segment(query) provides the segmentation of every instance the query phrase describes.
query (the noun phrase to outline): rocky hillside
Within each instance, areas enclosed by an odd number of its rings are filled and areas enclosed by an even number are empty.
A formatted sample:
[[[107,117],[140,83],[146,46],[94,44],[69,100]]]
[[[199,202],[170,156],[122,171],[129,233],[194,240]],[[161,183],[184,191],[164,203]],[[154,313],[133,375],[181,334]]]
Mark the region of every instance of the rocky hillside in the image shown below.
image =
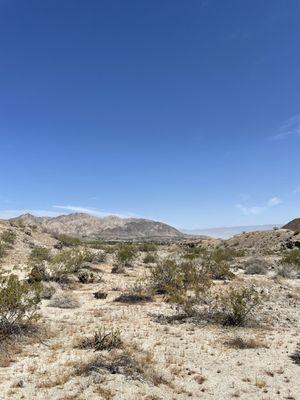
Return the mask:
[[[176,229],[166,224],[160,222],[138,218],[122,218],[115,216],[110,216],[101,218],[82,213],[76,213],[74,214],[64,215],[56,217],[37,217],[30,214],[25,214],[10,220],[14,223],[20,224],[24,226],[36,226],[47,232],[54,234],[66,234],[74,236],[90,238],[120,239],[143,238],[182,238],[184,235]]]
[[[282,228],[287,229],[288,229],[298,233],[300,232],[300,218],[297,218],[291,221]]]

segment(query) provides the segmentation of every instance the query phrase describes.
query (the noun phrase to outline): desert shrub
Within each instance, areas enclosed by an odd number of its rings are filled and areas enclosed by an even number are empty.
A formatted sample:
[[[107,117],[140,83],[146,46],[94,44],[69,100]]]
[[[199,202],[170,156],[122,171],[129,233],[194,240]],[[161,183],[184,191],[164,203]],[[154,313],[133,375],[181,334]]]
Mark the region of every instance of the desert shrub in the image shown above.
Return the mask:
[[[261,304],[264,296],[260,293],[253,287],[247,288],[243,287],[241,288],[231,288],[227,293],[220,295],[216,297],[216,307],[218,319],[225,325],[230,325],[237,326],[244,325],[247,320],[256,308]]]
[[[201,265],[194,262],[177,262],[169,259],[152,268],[149,282],[150,286],[155,292],[164,294],[167,301],[175,305],[177,311],[183,311],[184,313],[189,315],[193,313],[194,307],[203,301],[203,299],[211,285],[211,280],[205,269]]]
[[[212,279],[217,280],[226,280],[234,278],[236,276],[230,270],[230,266],[227,262],[223,260],[218,262],[209,256],[207,256],[207,258],[202,261],[203,265],[203,266]]]
[[[50,300],[56,292],[56,288],[49,282],[45,283],[43,283],[42,288],[40,294],[41,299],[43,299]]]
[[[120,334],[120,330],[112,328],[111,330],[107,330],[103,327],[99,327],[94,333],[93,337],[84,338],[79,345],[80,348],[91,348],[97,351],[101,351],[105,350],[109,351],[115,348],[120,348],[122,344],[121,336]]]
[[[9,229],[5,231],[0,235],[0,241],[4,242],[4,243],[12,245],[15,242],[16,238],[16,233],[13,231]]]
[[[145,243],[147,242],[138,244],[137,249],[138,247],[138,251],[145,252],[152,252],[157,250],[157,245],[153,243]]]
[[[291,264],[295,266],[300,269],[300,249],[294,249],[285,253],[282,258],[281,263],[284,264]]]
[[[62,246],[69,247],[75,247],[80,245],[81,244],[81,240],[79,238],[70,236],[65,234],[60,234],[56,236],[56,238],[60,243]]]
[[[300,271],[298,267],[293,264],[282,263],[278,265],[276,269],[276,275],[279,277],[289,279],[293,279],[300,275]]]
[[[128,244],[122,244],[120,245],[119,246],[116,255],[117,261],[122,264],[122,265],[127,266],[132,262],[136,255],[137,251],[136,247],[134,245]]]
[[[244,338],[240,336],[237,336],[233,338],[226,341],[223,343],[229,347],[237,349],[251,349],[266,348],[268,347],[266,343],[260,339],[254,338],[256,337],[250,338]]]
[[[73,295],[60,292],[61,293],[55,293],[52,297],[48,305],[49,307],[53,307],[65,309],[71,309],[80,307],[80,303],[79,302]]]
[[[156,263],[157,261],[157,256],[156,256],[152,254],[147,254],[143,259],[143,263],[148,264],[152,263]]]
[[[248,260],[244,263],[245,274],[251,275],[258,274],[262,275],[267,273],[269,266],[268,262],[267,262],[264,260],[257,258],[250,258],[252,259]]]
[[[51,259],[51,254],[49,249],[45,247],[37,246],[34,248],[33,248],[29,256],[29,263],[33,265],[39,264],[40,263],[44,261],[50,261]]]
[[[207,255],[207,251],[205,248],[201,247],[194,247],[186,249],[182,256],[184,258],[190,260],[194,260],[198,258],[202,258],[206,256]]]
[[[232,261],[235,258],[244,256],[244,254],[243,250],[237,250],[230,248],[219,248],[215,250],[214,249],[211,253],[210,251],[210,258],[216,262],[216,263]]]
[[[41,264],[37,264],[32,267],[28,276],[28,282],[31,283],[35,282],[48,281],[50,278],[49,272],[47,271],[46,264],[44,263],[39,263]]]
[[[16,275],[12,275],[1,279],[0,286],[0,329],[1,333],[11,333],[19,329],[30,322],[38,319],[38,305],[40,301],[40,294],[41,288],[39,284],[31,285],[26,282],[20,281]]]
[[[118,264],[117,266],[117,264],[113,266],[111,270],[111,273],[116,274],[121,274],[125,272],[125,268],[124,265],[120,264],[122,265]]]
[[[104,292],[100,290],[98,291],[93,293],[94,297],[97,299],[106,299],[107,297],[107,293]]]
[[[152,296],[151,296],[148,294],[142,294],[130,292],[126,292],[128,293],[124,293],[117,297],[114,301],[116,302],[132,304],[137,303],[149,302],[152,301]]]
[[[78,274],[78,279],[81,283],[85,284],[94,282],[95,281],[95,277],[93,273],[88,271],[80,271]]]
[[[93,258],[93,262],[96,263],[105,263],[106,259],[106,253],[103,251],[98,251],[98,252],[94,254]]]
[[[7,252],[7,246],[6,244],[0,243],[0,261],[6,256]]]
[[[70,250],[66,250],[61,252],[52,258],[51,262],[49,266],[50,274],[50,279],[58,281],[63,281],[67,279],[71,274],[77,273],[90,256],[89,252],[76,249],[72,249]]]

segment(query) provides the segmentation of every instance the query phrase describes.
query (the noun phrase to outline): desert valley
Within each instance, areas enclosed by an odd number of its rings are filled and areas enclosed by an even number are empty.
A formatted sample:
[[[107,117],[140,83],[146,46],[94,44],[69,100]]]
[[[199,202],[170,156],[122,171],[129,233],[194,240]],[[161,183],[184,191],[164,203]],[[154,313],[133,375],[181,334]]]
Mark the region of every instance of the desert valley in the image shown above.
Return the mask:
[[[242,233],[225,240],[185,235],[168,225],[141,219],[123,219],[116,217],[97,218],[86,214],[73,214],[54,218],[44,218],[27,215],[0,221],[1,293],[0,302],[1,339],[0,364],[0,399],[54,399],[58,400],[85,399],[245,399],[300,399],[300,346],[299,341],[300,289],[300,219],[296,220],[280,229]]]

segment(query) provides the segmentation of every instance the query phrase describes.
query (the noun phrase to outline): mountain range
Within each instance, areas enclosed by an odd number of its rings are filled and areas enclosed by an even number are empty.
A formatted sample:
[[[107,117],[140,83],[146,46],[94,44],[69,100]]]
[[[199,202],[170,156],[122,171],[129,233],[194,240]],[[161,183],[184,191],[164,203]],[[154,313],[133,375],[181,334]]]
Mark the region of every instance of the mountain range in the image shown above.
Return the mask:
[[[36,226],[47,232],[54,234],[65,234],[85,238],[123,239],[156,238],[170,239],[181,238],[184,234],[172,227],[164,223],[140,218],[121,218],[117,216],[108,216],[102,218],[83,213],[75,213],[73,214],[63,215],[56,217],[39,217],[29,214],[24,214],[18,217],[10,219],[10,221],[27,226]]]

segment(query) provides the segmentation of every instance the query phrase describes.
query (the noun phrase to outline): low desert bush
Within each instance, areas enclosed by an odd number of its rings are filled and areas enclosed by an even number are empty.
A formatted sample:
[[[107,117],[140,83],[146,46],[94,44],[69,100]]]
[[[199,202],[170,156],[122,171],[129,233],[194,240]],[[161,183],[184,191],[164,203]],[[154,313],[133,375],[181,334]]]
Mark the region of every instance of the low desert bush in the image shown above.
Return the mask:
[[[226,346],[237,349],[252,349],[263,348],[267,348],[268,346],[265,341],[262,340],[254,337],[255,338],[244,338],[240,336],[237,336],[233,338],[228,340],[223,344],[228,345]]]
[[[7,244],[11,245],[14,244],[14,243],[16,239],[16,234],[13,230],[9,229],[5,231],[0,235],[0,241]]]
[[[153,254],[147,254],[143,259],[143,263],[146,264],[152,264],[157,262],[157,256],[156,256]]]
[[[0,242],[0,261],[6,256],[7,252],[7,245],[3,243]]]
[[[215,307],[216,315],[220,322],[225,325],[240,326],[244,325],[256,309],[262,302],[264,297],[261,293],[253,287],[247,288],[243,287],[241,288],[230,288],[227,293],[216,296],[216,300]]]
[[[153,252],[157,250],[157,245],[153,243],[149,243],[145,242],[146,243],[141,243],[137,245],[137,247],[138,251],[145,252]]]
[[[72,309],[80,307],[80,303],[72,294],[68,294],[61,292],[57,293],[55,293],[52,297],[48,305],[49,307],[53,307],[65,309]]]
[[[282,263],[278,265],[276,269],[276,275],[281,278],[292,279],[294,279],[298,277],[300,273],[300,270],[296,265],[287,263]]]
[[[208,291],[211,285],[211,280],[209,275],[202,265],[194,262],[178,262],[168,259],[151,269],[151,274],[149,280],[149,286],[155,293],[164,294],[167,301],[175,305],[176,309],[183,312],[188,315],[192,314],[194,307],[202,302]]]
[[[131,265],[130,264],[136,256],[137,250],[136,246],[135,246],[131,244],[120,244],[117,251],[116,256],[117,261],[121,264],[125,266]]]
[[[300,249],[292,249],[294,250],[287,251],[283,256],[281,262],[283,264],[290,264],[300,269]]]
[[[51,259],[51,254],[49,249],[44,247],[38,246],[34,248],[33,248],[29,256],[29,263],[32,265],[36,265],[44,261],[50,261]]]
[[[59,253],[53,257],[50,264],[49,263],[50,279],[53,280],[63,282],[67,280],[70,275],[79,272],[84,262],[88,261],[90,258],[90,252],[84,251],[77,249],[73,249],[69,250],[66,250]]]
[[[78,347],[86,349],[86,348],[93,349],[96,351],[101,351],[105,350],[109,351],[115,348],[119,348],[122,346],[122,342],[120,332],[120,330],[112,328],[113,329],[108,330],[102,327],[100,327],[95,331],[93,336],[85,338],[79,343]]]
[[[19,330],[26,325],[38,319],[38,309],[40,298],[41,287],[37,284],[31,285],[29,283],[20,281],[16,275],[9,275],[9,277],[1,278],[0,285],[0,332],[3,334],[12,333]]]
[[[266,261],[262,259],[256,258],[251,258],[245,262],[243,266],[245,270],[245,274],[251,275],[260,274],[258,275],[263,275],[267,273],[269,268],[269,263]]]
[[[57,235],[56,238],[62,246],[69,247],[75,247],[80,245],[81,244],[81,240],[79,238],[70,236],[65,234],[59,234],[61,235]]]

